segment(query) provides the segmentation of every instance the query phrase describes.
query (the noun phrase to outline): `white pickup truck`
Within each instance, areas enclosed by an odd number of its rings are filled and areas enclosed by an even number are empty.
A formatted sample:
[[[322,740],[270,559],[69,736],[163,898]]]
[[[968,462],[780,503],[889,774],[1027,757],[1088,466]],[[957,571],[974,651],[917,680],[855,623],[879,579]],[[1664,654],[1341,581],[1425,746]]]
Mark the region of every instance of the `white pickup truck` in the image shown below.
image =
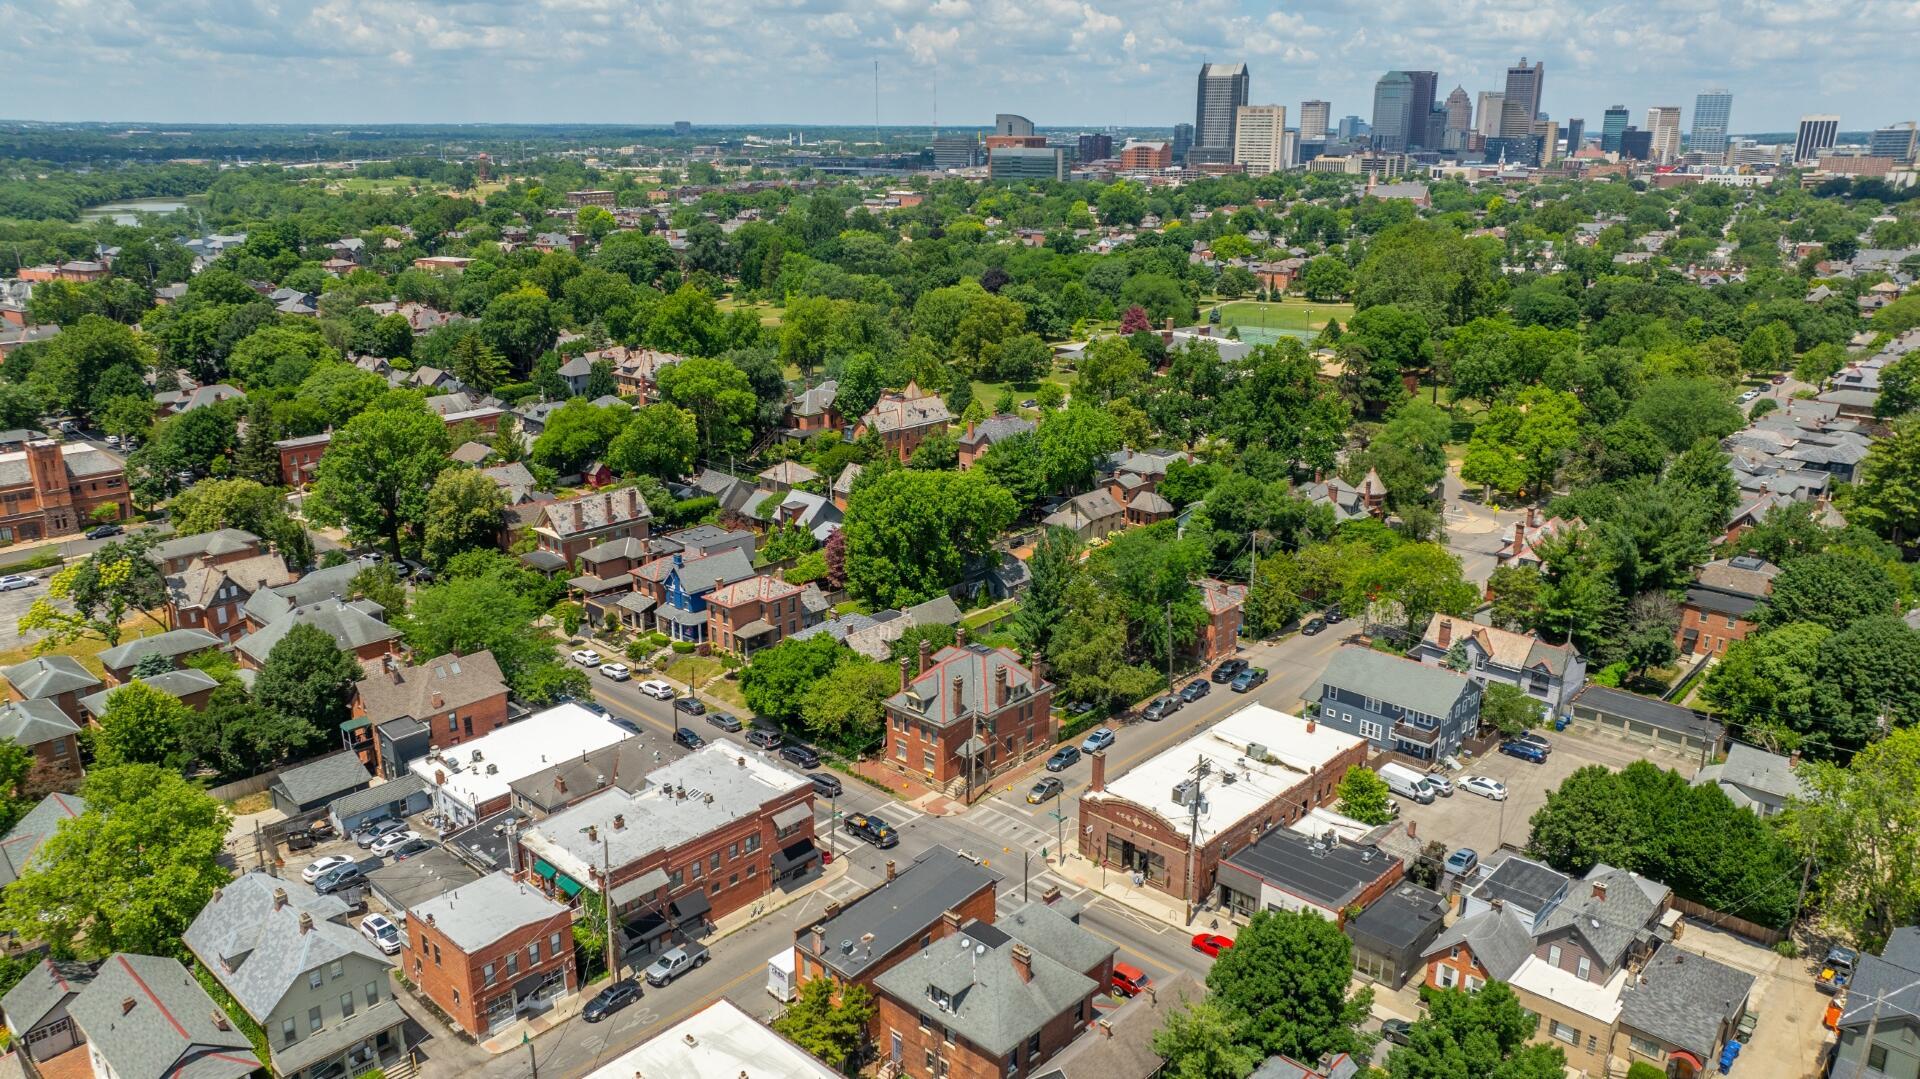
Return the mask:
[[[689,943],[679,946],[661,955],[645,970],[644,975],[648,983],[657,988],[664,987],[688,971],[706,963],[709,958],[708,949],[701,945]]]

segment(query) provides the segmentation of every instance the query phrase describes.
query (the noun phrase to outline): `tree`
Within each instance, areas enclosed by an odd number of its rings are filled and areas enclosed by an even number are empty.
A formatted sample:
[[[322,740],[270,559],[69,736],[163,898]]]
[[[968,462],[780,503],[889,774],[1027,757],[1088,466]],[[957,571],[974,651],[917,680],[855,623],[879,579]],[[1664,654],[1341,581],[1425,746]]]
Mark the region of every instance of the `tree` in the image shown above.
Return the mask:
[[[1574,395],[1534,385],[1521,393],[1512,403],[1497,403],[1474,432],[1462,468],[1463,480],[1515,493],[1528,489],[1537,495],[1546,493],[1566,456],[1579,441],[1580,402]]]
[[[870,749],[883,738],[885,727],[884,700],[898,690],[898,673],[889,663],[848,661],[839,664],[809,690],[802,705],[802,721],[810,736],[818,742],[855,753]]]
[[[494,297],[484,308],[477,330],[483,341],[505,357],[515,372],[522,373],[530,370],[536,358],[553,347],[557,334],[557,320],[553,304],[544,291],[534,285],[523,285]]]
[[[1077,365],[1074,394],[1076,400],[1087,399],[1100,404],[1126,395],[1147,381],[1151,373],[1149,362],[1122,337],[1102,337],[1087,345]]]
[[[827,575],[826,579],[830,588],[836,590],[845,586],[846,541],[843,529],[836,529],[828,537],[823,547],[823,559]]]
[[[348,717],[352,686],[363,675],[353,655],[341,649],[330,634],[315,626],[303,623],[294,625],[270,650],[253,686],[254,701],[271,712],[305,721],[318,731],[335,731]]]
[[[1346,367],[1343,382],[1350,393],[1363,402],[1394,402],[1406,395],[1401,376],[1432,364],[1431,324],[1414,309],[1389,304],[1366,308],[1355,315],[1336,347]]]
[[[848,588],[857,596],[878,606],[905,606],[931,598],[959,582],[970,560],[984,554],[1017,513],[1012,497],[979,473],[894,470],[856,486],[845,513]]]
[[[1348,769],[1336,788],[1339,812],[1369,825],[1387,824],[1393,818],[1389,804],[1390,792],[1388,784],[1376,772],[1362,765],[1354,765]]]
[[[1490,576],[1488,589],[1492,596],[1492,621],[1497,627],[1516,631],[1533,628],[1539,619],[1544,580],[1539,570],[1531,566],[1513,565],[1496,568]]]
[[[1859,619],[1894,612],[1901,593],[1882,563],[1859,553],[1835,551],[1810,555],[1789,562],[1775,578],[1763,612],[1763,622],[1776,626],[1794,622],[1813,622],[1839,632]]]
[[[837,1068],[844,1069],[865,1044],[868,1027],[876,1010],[870,991],[858,983],[839,984],[829,978],[818,978],[803,984],[794,1002],[773,1025],[775,1030],[818,1058]],[[837,990],[840,1000],[833,1000]]]
[[[1503,735],[1512,736],[1520,734],[1538,725],[1543,720],[1540,704],[1516,686],[1502,682],[1489,681],[1483,688],[1480,720],[1482,725],[1498,729]]]
[[[1825,718],[1827,740],[1844,747],[1857,747],[1895,726],[1905,726],[1920,721],[1920,634],[1908,627],[1899,615],[1888,614],[1861,618],[1820,644],[1814,714]]]
[[[1301,581],[1298,563],[1289,553],[1269,554],[1254,565],[1249,591],[1243,606],[1249,635],[1260,637],[1272,637],[1299,616],[1305,608],[1305,599],[1300,595]]]
[[[231,872],[220,863],[230,819],[226,809],[171,769],[153,765],[123,765],[91,769],[80,788],[88,808],[77,817],[62,822],[0,901],[0,927],[22,938],[47,942],[57,954],[95,960],[122,951],[159,955],[181,955],[180,937],[221,885],[229,881]]]
[[[690,412],[667,404],[652,404],[634,410],[606,450],[605,459],[608,466],[621,475],[646,475],[665,480],[688,475],[693,469],[698,448],[698,431],[696,419]]]
[[[507,505],[505,492],[485,474],[471,468],[453,467],[443,471],[435,481],[428,495],[423,543],[424,556],[437,566],[464,550],[495,546],[505,524]]]
[[[1744,426],[1747,419],[1732,402],[1720,384],[1702,379],[1668,378],[1650,382],[1628,411],[1628,418],[1644,423],[1658,435],[1671,452],[1678,453],[1704,440],[1716,442]]]
[[[1368,1014],[1373,992],[1367,988],[1349,993],[1352,972],[1351,943],[1335,923],[1309,911],[1258,910],[1235,938],[1235,948],[1222,952],[1205,977],[1213,999],[1245,1019],[1250,1045],[1263,1057],[1278,1054],[1300,1061],[1317,1061],[1329,1053],[1361,1053],[1369,1043],[1358,1027]]]
[[[1346,263],[1332,256],[1319,256],[1309,260],[1301,276],[1301,288],[1308,299],[1318,302],[1333,302],[1343,299],[1352,289],[1353,275]]]
[[[1869,449],[1862,480],[1855,492],[1853,518],[1899,544],[1920,535],[1920,415],[1910,415],[1895,421],[1890,436],[1875,441]]]
[[[1638,822],[1638,813],[1627,791],[1607,769],[1595,764],[1576,769],[1556,790],[1547,792],[1545,805],[1532,816],[1528,851],[1564,872],[1580,875],[1601,862],[1621,868],[1633,861],[1633,852],[1641,838],[1629,829]]]
[[[1382,621],[1392,620],[1411,632],[1421,631],[1437,612],[1461,617],[1473,609],[1480,599],[1477,588],[1464,579],[1458,558],[1436,543],[1404,543],[1365,560],[1349,570],[1344,587],[1344,600],[1351,611],[1374,610]]]
[[[336,432],[320,463],[304,510],[309,518],[321,523],[343,523],[355,543],[383,541],[391,557],[398,558],[418,544],[425,519],[430,484],[445,466],[451,448],[444,423],[422,407],[417,393],[396,392],[383,397]]]
[[[751,424],[758,411],[758,400],[747,374],[726,361],[695,357],[667,367],[659,372],[658,383],[662,400],[692,413],[696,420],[701,456],[709,458],[746,449],[751,439]]]
[[[146,555],[153,542],[149,535],[135,535],[122,542],[110,543],[96,550],[82,563],[65,568],[48,579],[46,596],[37,599],[17,623],[20,632],[40,631],[46,634],[34,643],[36,655],[83,638],[98,639],[110,648],[119,644],[129,613],[138,612],[164,629],[165,624],[154,612],[166,603],[166,585],[158,564]]]
[[[531,461],[563,475],[576,474],[591,462],[603,456],[629,421],[629,410],[620,405],[595,406],[587,397],[577,397],[567,401],[549,415],[547,423],[531,448]]]
[[[1831,928],[1863,944],[1885,940],[1895,927],[1912,924],[1920,915],[1920,800],[1911,795],[1920,777],[1920,729],[1898,730],[1861,750],[1846,766],[1831,762],[1804,762],[1798,770],[1806,796],[1789,804],[1780,823],[1796,849],[1820,867],[1810,896]]]
[[[740,676],[741,691],[747,705],[756,715],[782,724],[789,724],[800,718],[816,685],[838,666],[854,659],[857,654],[828,635],[821,634],[801,639],[787,639],[756,653]]]
[[[1711,668],[1700,693],[1726,721],[1746,727],[1746,739],[1754,741],[1758,730],[1775,750],[1791,750],[1821,717],[1814,710],[1821,647],[1833,632],[1823,625],[1807,622],[1788,623],[1731,643],[1720,661]]]
[[[191,710],[176,697],[140,681],[134,681],[112,690],[97,732],[90,732],[96,765],[109,767],[121,764],[156,764],[178,769],[191,762],[182,760],[183,734]]]
[[[1030,582],[1027,593],[1016,610],[1011,628],[1012,636],[1024,654],[1030,658],[1046,656],[1054,629],[1064,612],[1068,590],[1080,567],[1081,542],[1075,533],[1066,528],[1048,527],[1036,541],[1028,563]]]
[[[228,374],[241,385],[251,391],[270,386],[296,387],[321,362],[340,359],[339,353],[329,344],[317,325],[310,320],[268,325],[254,331],[235,345],[227,361]]]
[[[507,380],[511,374],[511,368],[506,358],[479,333],[470,332],[462,335],[452,348],[448,362],[449,368],[461,382],[483,391],[488,391]]]
[[[508,685],[523,699],[547,701],[586,680],[561,677],[570,670],[556,659],[553,637],[534,624],[557,598],[550,583],[526,571],[497,551],[475,549],[449,559],[441,582],[415,591],[406,617],[396,620],[415,655],[469,654],[485,650],[492,653]]]
[[[1188,1005],[1170,1010],[1162,1027],[1154,1035],[1151,1048],[1165,1063],[1164,1079],[1242,1079],[1259,1066],[1264,1055],[1250,1044],[1244,1021],[1231,1009],[1216,1000],[1204,998]]]
[[[1525,1010],[1508,984],[1493,980],[1472,993],[1460,988],[1423,993],[1428,1012],[1412,1024],[1407,1043],[1388,1056],[1386,1072],[1389,1079],[1557,1079],[1566,1073],[1565,1052],[1556,1045],[1528,1043],[1539,1021]]]

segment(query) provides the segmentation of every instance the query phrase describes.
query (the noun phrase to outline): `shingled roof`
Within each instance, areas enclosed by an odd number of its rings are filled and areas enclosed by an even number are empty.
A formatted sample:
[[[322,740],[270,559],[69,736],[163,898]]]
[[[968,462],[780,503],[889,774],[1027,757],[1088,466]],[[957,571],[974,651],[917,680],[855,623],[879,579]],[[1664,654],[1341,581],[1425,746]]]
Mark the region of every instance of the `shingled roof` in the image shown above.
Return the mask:
[[[465,656],[450,653],[411,667],[388,656],[381,669],[355,684],[362,712],[376,725],[401,717],[422,718],[462,708],[507,693],[502,672],[490,651],[481,651]]]
[[[1018,655],[1010,649],[974,645],[967,647],[949,646],[939,651],[925,672],[910,681],[908,688],[886,699],[886,707],[943,728],[975,713],[988,714],[1003,706],[988,699],[1004,671],[1010,703],[1026,699],[1049,685],[1020,663]]]

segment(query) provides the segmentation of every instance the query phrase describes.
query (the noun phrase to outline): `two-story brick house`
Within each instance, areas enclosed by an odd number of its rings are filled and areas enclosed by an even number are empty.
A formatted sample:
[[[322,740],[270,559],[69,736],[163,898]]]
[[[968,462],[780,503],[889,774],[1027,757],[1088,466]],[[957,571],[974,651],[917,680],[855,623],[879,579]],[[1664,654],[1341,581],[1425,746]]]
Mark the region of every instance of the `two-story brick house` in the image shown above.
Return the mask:
[[[885,882],[847,901],[829,900],[820,919],[797,930],[794,937],[796,986],[824,977],[832,980],[837,990],[853,983],[872,989],[873,979],[911,954],[952,937],[961,924],[994,918],[1001,874],[938,843],[901,869],[889,862]]]
[[[1455,649],[1459,649],[1460,672],[1484,686],[1490,681],[1513,685],[1544,705],[1551,717],[1567,714],[1573,697],[1585,683],[1586,660],[1571,643],[1554,646],[1536,636],[1479,624],[1449,615],[1435,614],[1408,656],[1430,666],[1448,667]]]
[[[1754,611],[1769,597],[1780,568],[1751,554],[1712,561],[1700,567],[1679,606],[1680,621],[1674,641],[1681,656],[1724,655],[1729,644],[1743,640],[1757,628]]]
[[[973,795],[990,789],[993,777],[1051,749],[1054,741],[1050,704],[1054,686],[1025,666],[1011,649],[968,645],[964,626],[957,633],[956,644],[933,654],[923,646],[916,674],[906,656],[900,660],[900,690],[884,702],[887,723],[885,760],[890,766],[958,794]]]
[[[285,586],[298,578],[277,554],[258,554],[250,557],[213,562],[196,559],[180,572],[166,578],[168,594],[166,610],[168,628],[205,630],[229,644],[247,632],[243,613],[248,600],[261,589]]]
[[[712,647],[746,656],[762,648],[769,647],[818,622],[821,616],[817,606],[802,602],[807,587],[791,584],[771,575],[760,575],[716,588],[707,598],[708,622],[706,633]]]
[[[827,379],[792,396],[787,405],[785,419],[788,431],[797,437],[803,437],[823,431],[837,430],[844,424],[844,420],[836,406],[838,390],[837,380]]]
[[[253,558],[262,554],[266,548],[260,537],[241,529],[225,528],[196,534],[171,536],[156,543],[148,549],[148,557],[160,564],[162,573],[168,576],[180,574],[196,562],[208,565],[220,565]]]
[[[637,489],[630,488],[602,491],[545,505],[533,530],[540,549],[558,556],[569,566],[586,550],[609,541],[624,539],[647,539],[650,533],[651,511]]]
[[[61,443],[42,438],[28,441],[22,450],[0,453],[0,542],[20,542],[70,534],[91,526],[96,509],[112,507],[113,519],[124,519],[132,513],[123,459],[83,441]]]
[[[80,698],[100,689],[104,683],[70,656],[51,654],[36,657],[0,670],[0,678],[4,678],[7,686],[7,699],[16,702],[45,700],[77,724],[85,721],[85,713],[79,702]]]
[[[554,1000],[578,990],[571,908],[503,872],[496,872],[415,905],[408,913],[406,943],[400,962],[409,979],[467,1034],[480,1038],[528,1013],[548,1010]]]
[[[1358,646],[1348,645],[1336,650],[1319,680],[1317,698],[1319,722],[1364,738],[1378,749],[1428,762],[1458,752],[1465,740],[1478,728],[1482,686],[1462,674]]]
[[[970,423],[956,440],[958,448],[958,466],[962,469],[969,469],[994,445],[1020,434],[1033,432],[1036,428],[1035,422],[1016,415],[996,415],[985,420]]]
[[[180,669],[187,657],[221,647],[223,640],[203,629],[170,629],[158,634],[134,638],[100,652],[98,656],[103,668],[104,680],[109,687],[124,684],[132,679],[134,670],[151,656],[164,660],[171,669]]]
[[[1204,578],[1197,582],[1208,618],[1193,646],[1195,652],[1204,663],[1229,657],[1236,651],[1243,621],[1243,610],[1249,586],[1222,581],[1214,578]]]
[[[508,725],[509,689],[490,650],[465,655],[447,654],[410,666],[388,653],[372,674],[355,683],[349,722],[343,725],[343,737],[367,767],[390,780],[407,774],[407,764],[431,752],[457,745]]]
[[[884,392],[869,411],[862,416],[855,430],[855,438],[871,433],[877,436],[888,452],[904,464],[918,446],[934,433],[944,430],[953,418],[944,401],[937,395],[924,392],[911,381],[903,390]]]
[[[0,740],[21,746],[31,754],[31,763],[18,796],[37,797],[55,791],[75,790],[84,772],[78,742],[79,725],[50,700],[43,698],[34,700],[16,700],[0,705]]]
[[[698,644],[707,641],[708,598],[716,589],[755,577],[750,559],[738,549],[729,548],[700,558],[677,552],[642,566],[635,574],[635,589],[654,601],[651,610],[655,626],[674,640]]]

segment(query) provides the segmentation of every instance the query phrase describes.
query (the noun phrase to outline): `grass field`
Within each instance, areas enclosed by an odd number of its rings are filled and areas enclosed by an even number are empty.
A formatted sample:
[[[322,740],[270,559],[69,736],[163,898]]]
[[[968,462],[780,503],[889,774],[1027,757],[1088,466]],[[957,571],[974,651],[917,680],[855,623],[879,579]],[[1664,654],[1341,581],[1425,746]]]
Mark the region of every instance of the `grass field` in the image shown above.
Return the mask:
[[[0,667],[16,665],[32,658],[37,654],[67,656],[73,658],[95,675],[100,675],[105,669],[96,656],[108,646],[98,638],[83,638],[65,644],[56,646],[43,653],[36,653],[34,644],[27,643],[13,649],[0,651]],[[142,615],[122,624],[121,643],[166,631],[164,627]]]
[[[1351,304],[1311,303],[1303,300],[1290,299],[1275,303],[1246,300],[1230,301],[1220,305],[1223,326],[1238,325],[1244,333],[1248,328],[1317,332],[1324,328],[1329,318],[1337,318],[1343,325],[1352,317],[1354,310]]]
[[[763,326],[776,327],[780,325],[782,320],[782,310],[765,301],[745,302],[736,300],[731,297],[723,297],[715,301],[716,308],[724,313],[739,309],[756,311]]]

